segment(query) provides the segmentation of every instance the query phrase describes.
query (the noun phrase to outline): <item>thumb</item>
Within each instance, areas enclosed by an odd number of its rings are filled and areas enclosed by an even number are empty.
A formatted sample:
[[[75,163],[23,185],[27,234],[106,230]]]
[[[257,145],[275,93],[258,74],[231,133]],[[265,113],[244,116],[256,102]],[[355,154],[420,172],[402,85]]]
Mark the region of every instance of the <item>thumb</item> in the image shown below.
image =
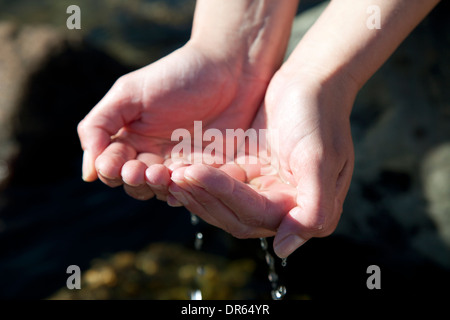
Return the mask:
[[[326,166],[322,164],[316,165],[303,166],[306,169],[295,176],[302,177],[297,186],[297,206],[291,209],[281,222],[274,240],[274,251],[279,257],[284,258],[288,256],[312,237],[322,237],[331,234],[336,227],[339,216],[337,212],[335,196],[336,190],[336,182],[337,178],[330,166]]]
[[[84,151],[83,155],[82,174],[83,181],[90,182],[97,180],[97,173],[95,167],[95,161],[96,159],[110,143],[112,134],[111,134],[106,130],[100,127],[97,127],[89,122],[84,119],[78,126],[78,133],[82,147]]]
[[[95,161],[111,142],[111,137],[117,134],[121,128],[132,122],[138,116],[139,110],[138,106],[132,103],[128,93],[130,91],[124,89],[127,85],[123,77],[119,79],[105,96],[78,125],[77,129],[82,149],[84,150],[83,158],[82,173],[83,180],[89,182],[94,181],[98,178],[95,166]]]

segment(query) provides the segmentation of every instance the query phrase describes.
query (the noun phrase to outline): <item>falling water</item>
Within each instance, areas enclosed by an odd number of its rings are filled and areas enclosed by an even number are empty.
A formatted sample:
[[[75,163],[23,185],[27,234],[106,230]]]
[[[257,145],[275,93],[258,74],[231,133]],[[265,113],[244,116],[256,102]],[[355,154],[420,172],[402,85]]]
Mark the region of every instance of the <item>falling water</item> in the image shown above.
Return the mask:
[[[273,256],[268,249],[268,244],[266,238],[260,238],[260,243],[263,250],[265,254],[265,261],[269,268],[268,277],[272,287],[271,296],[273,300],[281,300],[285,297],[286,293],[286,287],[279,284],[279,277],[276,271],[275,266],[275,260]],[[287,258],[283,258],[281,264],[284,268],[287,264]]]
[[[202,294],[200,289],[195,289],[190,292],[190,299],[193,300],[202,300]]]
[[[195,238],[194,246],[197,251],[200,251],[203,243],[203,234],[201,232],[197,232]]]
[[[269,251],[268,244],[266,238],[260,238],[260,243],[261,247],[264,251],[266,264],[267,264],[269,269],[268,274],[268,280],[270,281],[272,289],[271,292],[271,296],[273,300],[281,300],[285,297],[286,293],[286,288],[284,285],[280,285],[279,281],[279,277],[276,271],[275,264],[275,259]],[[199,289],[200,279],[204,273],[204,266],[198,265],[196,272],[196,276],[195,283],[196,287],[190,293],[190,300],[202,300],[202,293],[200,287]],[[196,232],[195,236],[194,245],[195,250],[200,251],[202,247],[204,239],[203,238],[203,234],[200,232]],[[191,224],[196,227],[199,223],[199,218],[195,215],[191,213]],[[281,261],[281,266],[286,267],[287,263],[287,259],[283,258]]]
[[[204,273],[204,268],[200,264],[197,268],[196,273],[196,278],[195,280],[197,288],[190,291],[190,299],[193,300],[202,300],[202,293],[199,287],[200,281],[200,277],[202,277]],[[203,235],[201,232],[197,232],[195,236],[194,244],[194,248],[198,251],[200,251],[202,247],[203,243]],[[194,226],[198,225],[199,221],[199,218],[195,215],[191,213],[191,224]]]

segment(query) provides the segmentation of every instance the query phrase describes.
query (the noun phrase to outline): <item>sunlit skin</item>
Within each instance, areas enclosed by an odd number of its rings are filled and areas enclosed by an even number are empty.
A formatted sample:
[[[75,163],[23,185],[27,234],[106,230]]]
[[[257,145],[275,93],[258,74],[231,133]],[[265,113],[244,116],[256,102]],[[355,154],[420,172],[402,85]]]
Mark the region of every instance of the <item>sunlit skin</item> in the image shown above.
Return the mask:
[[[193,130],[194,120],[203,119],[203,127],[220,129],[240,127],[245,128],[249,127],[265,93],[267,82],[250,75],[243,75],[241,82],[229,81],[238,77],[229,72],[225,64],[218,63],[205,56],[193,44],[189,44],[160,61],[122,77],[102,100],[83,121],[79,127],[80,138],[85,149],[84,176],[85,180],[92,181],[98,176],[103,182],[112,187],[124,184],[126,191],[132,196],[142,200],[149,199],[155,194],[162,200],[166,199],[168,185],[170,181],[170,173],[167,167],[162,164],[171,151],[176,142],[171,141],[171,133],[178,128]]]
[[[198,1],[191,41],[181,49],[153,64],[123,77],[80,124],[79,134],[84,152],[83,176],[86,181],[93,181],[98,177],[109,186],[123,185],[128,194],[139,199],[149,199],[154,195],[174,206],[183,205],[206,221],[243,239],[275,235],[274,248],[277,256],[286,257],[310,238],[326,236],[334,231],[341,215],[343,203],[350,184],[354,161],[349,119],[354,100],[359,90],[412,30],[438,2],[417,0],[333,0],[288,59],[278,70],[285,48],[297,1],[257,1],[232,0],[226,1]],[[187,166],[175,165],[167,158],[176,142],[169,141],[172,131],[178,128],[192,129],[195,120],[203,122],[203,129],[249,128],[278,129],[280,141],[275,159],[280,170],[272,176],[260,175],[258,165],[238,165],[230,163],[219,168],[198,164]],[[381,14],[381,29],[369,29],[366,25],[367,16],[366,10],[369,5],[379,5]]]
[[[357,90],[353,84],[353,92],[348,99],[340,99],[337,103],[334,98],[339,92],[332,93],[337,88],[335,83],[313,84],[312,75],[303,80],[299,78],[289,79],[281,70],[272,81],[267,91],[265,101],[253,125],[254,129],[267,128],[277,130],[280,137],[278,148],[279,153],[272,158],[278,159],[279,171],[273,175],[260,175],[259,165],[249,165],[227,164],[220,170],[202,165],[194,165],[177,169],[172,172],[172,179],[175,183],[168,188],[171,194],[168,199],[169,203],[176,200],[211,224],[220,227],[239,238],[252,238],[276,235],[283,221],[286,233],[296,232],[302,235],[300,242],[314,236],[328,236],[336,227],[342,210],[342,206],[350,184],[353,167],[353,148],[348,115],[340,110],[349,110]]]
[[[262,112],[266,118],[265,126],[279,130],[280,137],[278,178],[263,176],[247,180],[248,185],[239,184],[240,193],[247,196],[228,198],[220,192],[222,186],[231,184],[230,177],[223,175],[208,184],[209,195],[217,199],[207,198],[204,191],[197,188],[189,189],[192,185],[197,187],[212,179],[215,168],[209,168],[209,174],[205,174],[205,168],[197,166],[175,170],[172,175],[178,186],[190,191],[190,196],[182,199],[192,200],[195,205],[185,205],[205,219],[239,237],[255,237],[275,234],[274,247],[276,254],[281,257],[286,257],[310,238],[327,236],[334,231],[342,213],[342,208],[351,180],[354,164],[354,156],[349,119],[354,100],[359,89],[385,61],[407,35],[439,1],[365,1],[337,0],[332,2],[298,45],[290,57],[272,79],[267,91]],[[373,4],[378,5],[382,14],[382,27],[379,31],[366,28],[366,8]],[[175,197],[181,188],[171,185],[170,189]],[[281,187],[284,182],[290,183]]]

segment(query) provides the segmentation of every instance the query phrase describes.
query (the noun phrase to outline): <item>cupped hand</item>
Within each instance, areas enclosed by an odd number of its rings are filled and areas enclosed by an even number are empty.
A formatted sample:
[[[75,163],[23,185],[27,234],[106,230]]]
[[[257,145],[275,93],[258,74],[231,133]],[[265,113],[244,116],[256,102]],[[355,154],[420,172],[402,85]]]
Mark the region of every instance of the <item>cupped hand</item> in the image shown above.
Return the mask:
[[[229,163],[220,169],[199,165],[176,169],[172,174],[169,201],[173,197],[206,221],[223,229],[240,238],[252,238],[275,235],[274,244],[275,254],[285,258],[310,238],[327,236],[333,232],[340,218],[343,203],[350,184],[353,168],[354,158],[349,119],[349,113],[354,97],[352,90],[342,91],[342,85],[334,82],[314,82],[312,76],[293,76],[279,71],[269,85],[264,103],[253,125],[256,129],[267,128],[278,140],[268,140],[270,143],[272,167],[277,169],[275,174],[262,174],[261,165],[241,165]]]
[[[194,121],[200,120],[204,129],[245,128],[249,127],[263,98],[268,82],[251,74],[243,74],[233,61],[216,57],[190,42],[185,46],[162,59],[150,65],[121,77],[105,96],[79,124],[78,133],[84,153],[83,160],[83,180],[94,181],[98,178],[106,184],[113,187],[124,185],[125,191],[134,198],[145,200],[155,196],[165,201],[170,180],[170,170],[164,164],[176,142],[171,141],[172,132],[180,127],[193,132]]]

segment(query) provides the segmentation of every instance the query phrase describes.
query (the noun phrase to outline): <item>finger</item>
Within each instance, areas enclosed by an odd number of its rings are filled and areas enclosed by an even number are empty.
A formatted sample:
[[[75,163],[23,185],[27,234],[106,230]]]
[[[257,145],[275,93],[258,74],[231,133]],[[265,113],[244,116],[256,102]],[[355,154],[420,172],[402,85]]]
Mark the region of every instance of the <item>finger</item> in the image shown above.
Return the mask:
[[[152,190],[149,186],[145,185],[136,186],[132,186],[125,184],[124,185],[124,191],[130,196],[135,199],[143,201],[148,200],[154,197],[154,194]]]
[[[130,160],[135,159],[136,155],[136,151],[130,146],[120,141],[115,141],[108,146],[103,152],[100,156],[98,156],[95,162],[95,167],[97,171],[99,178],[106,184],[111,187],[115,187],[123,183],[121,174],[122,168],[126,162]]]
[[[78,134],[84,151],[83,155],[82,172],[82,176],[83,180],[87,182],[91,182],[97,179],[97,173],[95,167],[95,161],[96,159],[110,143],[112,134],[101,128],[97,127],[93,124],[89,123],[87,120],[83,120],[78,126]]]
[[[147,167],[144,174],[145,182],[159,200],[166,201],[168,193],[168,186],[171,182],[170,177],[170,171],[167,167],[162,164],[164,162],[164,158],[158,155],[151,153],[141,153],[136,157],[141,161],[147,165]]]
[[[77,129],[83,151],[84,149],[82,170],[84,181],[94,181],[97,177],[97,172],[95,168],[95,162],[97,158],[107,147],[111,142],[111,137],[117,134],[121,128],[134,120],[138,116],[139,110],[139,106],[133,103],[130,94],[131,90],[124,90],[126,86],[129,86],[129,82],[126,77],[121,77],[104,97],[79,124]]]
[[[169,183],[171,183],[170,176],[170,172],[168,168],[162,164],[153,164],[148,167],[145,173],[145,178],[146,182],[150,187],[155,194],[158,199],[163,201],[167,200]]]
[[[310,161],[302,167],[301,173],[296,173],[302,177],[298,182],[297,189],[297,206],[292,209],[283,219],[274,240],[274,251],[278,256],[283,258],[289,255],[308,240],[313,237],[322,237],[331,234],[334,230],[339,219],[340,212],[341,208],[336,207],[336,184],[338,173],[334,165],[330,165],[322,161]]]
[[[131,187],[136,187],[146,185],[145,176],[145,172],[147,168],[147,165],[137,159],[133,159],[126,162],[123,166],[121,170],[121,175],[123,182]]]
[[[131,160],[125,163],[122,168],[121,173],[122,178],[124,183],[124,189],[127,194],[134,198],[138,200],[147,200],[153,197],[154,193],[150,187],[147,184],[145,180],[145,173],[148,166],[141,161],[136,159],[137,160]]]
[[[169,194],[167,198],[169,205],[174,206],[179,206],[178,204],[183,206],[192,213],[196,215],[208,223],[214,226],[221,228],[221,224],[194,198],[190,192],[174,183],[169,186]],[[186,187],[191,191],[193,190],[189,187]]]
[[[227,163],[219,168],[220,169],[239,181],[248,182],[259,177],[264,176],[279,176],[279,171],[276,163],[271,163],[267,161],[262,161],[261,158],[249,155],[239,157],[233,162]],[[240,169],[243,172],[239,172]]]
[[[237,157],[235,161],[226,163],[220,167],[220,170],[239,181],[243,182],[247,182],[263,174],[264,170],[263,166],[258,158],[254,156],[250,155],[246,155]]]
[[[294,199],[286,201],[287,198],[278,194],[274,191],[263,194],[256,191],[248,185],[242,182],[236,180],[219,170],[205,165],[193,165],[184,169],[183,177],[176,176],[180,173],[174,171],[172,174],[172,179],[176,179],[179,177],[181,181],[185,181],[191,185],[202,188],[218,199],[234,213],[243,224],[274,230],[277,228],[281,217],[286,212],[286,208],[291,208],[294,204]],[[273,198],[269,198],[272,194]]]
[[[220,167],[220,170],[225,173],[229,176],[239,181],[243,182],[247,182],[247,175],[244,169],[237,164],[235,163],[226,163]]]
[[[214,196],[218,198],[228,207],[237,214],[240,220],[245,224],[261,227],[273,230],[277,228],[286,203],[277,203],[273,201],[269,201],[267,197],[253,189],[248,185],[231,177],[219,170],[203,165],[194,165],[185,169],[184,176],[189,182],[205,189]]]
[[[183,204],[176,199],[173,195],[169,194],[168,194],[166,198],[166,201],[169,206],[174,207],[183,207]]]
[[[171,194],[184,204],[184,205],[188,210],[197,215],[207,222],[220,228],[228,232],[234,236],[241,239],[273,236],[275,231],[262,228],[243,223],[233,212],[218,199],[202,188],[192,185],[186,186],[190,191],[188,192],[174,183],[169,188]]]
[[[341,204],[343,204],[351,184],[352,177],[354,166],[354,157],[352,153],[349,158],[345,163],[340,173],[339,174],[336,186],[336,197]]]
[[[281,258],[286,258],[298,248],[304,244],[312,236],[308,236],[303,230],[301,223],[302,210],[297,206],[290,211],[282,221],[278,230],[277,234],[275,236],[273,245],[275,254]]]

